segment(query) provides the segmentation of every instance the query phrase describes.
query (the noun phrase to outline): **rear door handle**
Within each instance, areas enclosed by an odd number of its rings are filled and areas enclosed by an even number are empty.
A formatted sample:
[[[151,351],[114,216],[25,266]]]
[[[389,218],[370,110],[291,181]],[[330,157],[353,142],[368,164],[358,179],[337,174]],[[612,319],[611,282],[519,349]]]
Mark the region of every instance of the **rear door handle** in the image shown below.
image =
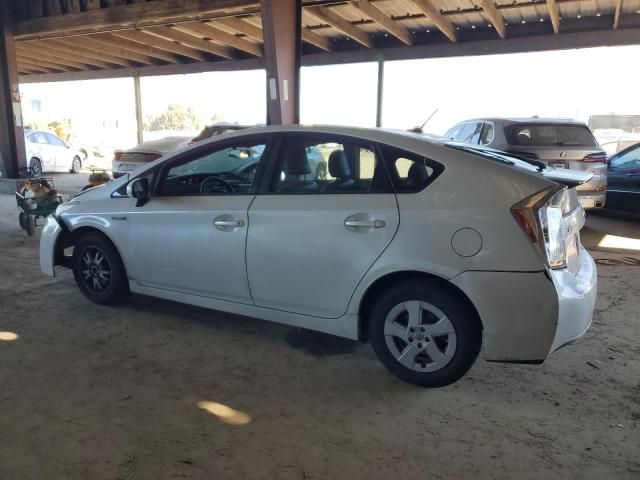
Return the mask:
[[[382,220],[350,220],[348,219],[344,221],[345,227],[352,228],[382,228],[386,226],[386,223]]]
[[[629,177],[638,177],[640,176],[640,172],[633,172],[631,173],[627,173],[626,176]]]

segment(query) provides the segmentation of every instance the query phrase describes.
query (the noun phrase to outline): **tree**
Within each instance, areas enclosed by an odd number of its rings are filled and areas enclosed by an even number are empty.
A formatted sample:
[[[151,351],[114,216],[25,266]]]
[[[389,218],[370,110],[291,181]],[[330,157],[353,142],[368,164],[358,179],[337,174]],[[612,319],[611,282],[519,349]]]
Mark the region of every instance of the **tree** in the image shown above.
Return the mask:
[[[200,118],[191,107],[185,108],[176,104],[170,104],[165,112],[158,115],[149,115],[145,118],[144,125],[144,129],[148,131],[170,130],[181,131],[191,131],[198,130],[202,123]]]

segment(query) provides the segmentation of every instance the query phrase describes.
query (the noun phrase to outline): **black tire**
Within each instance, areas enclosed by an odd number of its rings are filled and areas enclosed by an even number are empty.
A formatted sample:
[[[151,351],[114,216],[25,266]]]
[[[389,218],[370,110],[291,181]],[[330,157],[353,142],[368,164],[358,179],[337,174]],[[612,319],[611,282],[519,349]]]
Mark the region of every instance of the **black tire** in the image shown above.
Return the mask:
[[[98,233],[89,233],[82,236],[74,247],[72,261],[74,277],[79,288],[86,297],[93,302],[105,305],[117,303],[125,298],[129,292],[127,276],[120,256],[113,244],[105,237]],[[100,257],[100,262],[96,263],[96,253],[104,257]],[[107,270],[110,274],[106,275]]]
[[[29,165],[32,173],[32,176],[37,178],[38,177],[42,174],[42,164],[40,160],[36,158],[32,158]]]
[[[79,173],[82,165],[82,162],[79,156],[75,155],[77,156],[74,156],[72,162],[72,166],[70,172],[75,174]]]
[[[22,230],[26,229],[26,214],[23,212],[25,211],[20,211],[18,216],[19,224]]]
[[[452,289],[447,288],[434,281],[417,279],[395,285],[384,292],[374,304],[369,317],[369,334],[372,345],[379,359],[390,372],[406,382],[425,387],[442,387],[453,383],[462,377],[471,367],[478,357],[482,343],[482,328],[476,312]],[[411,340],[413,348],[417,348],[417,339],[411,337],[407,326],[407,340],[385,335],[385,324],[389,315],[392,319],[399,307],[407,302],[416,302],[421,307],[419,316],[428,332],[429,326],[436,323],[428,323],[432,313],[422,308],[426,303],[445,314],[454,331],[451,335],[429,337],[426,333],[427,338],[422,340],[421,348],[430,342],[441,351],[447,351],[450,340],[452,348],[449,359],[441,360],[444,364],[441,368],[431,371],[416,371],[428,365],[437,368],[437,363],[427,363],[432,361],[430,355],[422,353],[415,357],[410,368],[400,363],[392,351],[395,345],[398,351],[409,346],[407,342]],[[390,348],[387,342],[387,338],[393,343]],[[408,321],[409,315],[408,310],[404,313]],[[405,327],[394,322],[394,326]],[[426,363],[421,364],[424,358]]]
[[[33,236],[35,232],[35,220],[33,215],[25,215],[25,227],[24,227],[28,236]]]

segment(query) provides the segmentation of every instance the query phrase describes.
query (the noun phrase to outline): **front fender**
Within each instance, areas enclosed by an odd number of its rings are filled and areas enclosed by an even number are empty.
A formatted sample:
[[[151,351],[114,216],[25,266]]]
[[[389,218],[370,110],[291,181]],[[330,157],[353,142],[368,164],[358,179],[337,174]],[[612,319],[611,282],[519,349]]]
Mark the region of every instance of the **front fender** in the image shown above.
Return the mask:
[[[58,240],[63,231],[57,220],[54,216],[49,216],[43,229],[40,240],[39,252],[40,268],[43,273],[51,277],[55,277],[55,251]]]

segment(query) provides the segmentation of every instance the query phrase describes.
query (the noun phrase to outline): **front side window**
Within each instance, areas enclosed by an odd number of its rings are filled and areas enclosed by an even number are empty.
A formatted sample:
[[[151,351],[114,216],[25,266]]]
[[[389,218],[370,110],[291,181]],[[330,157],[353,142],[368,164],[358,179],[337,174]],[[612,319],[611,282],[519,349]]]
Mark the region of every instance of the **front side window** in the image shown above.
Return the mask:
[[[446,132],[444,136],[448,139],[452,140],[456,139],[462,128],[463,128],[464,124],[457,124]]]
[[[62,147],[66,145],[65,144],[64,141],[57,137],[51,134],[46,134],[47,139],[49,144],[54,146],[58,146]]]
[[[163,171],[158,187],[158,195],[208,195],[231,194],[248,194],[251,189],[257,169],[266,147],[266,142],[243,142],[219,148],[196,156],[191,155],[186,159],[170,163]]]
[[[337,138],[303,135],[301,136],[291,136],[285,139],[278,154],[276,171],[269,191],[273,193],[293,193],[297,194],[318,193],[324,194],[335,193],[381,193],[386,191],[386,179],[376,156],[374,147],[354,141]]]
[[[470,122],[465,125],[463,129],[458,136],[458,140],[462,142],[469,143],[476,143],[480,133],[482,126],[482,122]]]
[[[44,133],[40,132],[35,132],[29,137],[31,142],[39,144],[48,144],[47,139]]]
[[[611,160],[611,166],[616,169],[625,170],[635,170],[640,169],[640,146],[623,154]]]

